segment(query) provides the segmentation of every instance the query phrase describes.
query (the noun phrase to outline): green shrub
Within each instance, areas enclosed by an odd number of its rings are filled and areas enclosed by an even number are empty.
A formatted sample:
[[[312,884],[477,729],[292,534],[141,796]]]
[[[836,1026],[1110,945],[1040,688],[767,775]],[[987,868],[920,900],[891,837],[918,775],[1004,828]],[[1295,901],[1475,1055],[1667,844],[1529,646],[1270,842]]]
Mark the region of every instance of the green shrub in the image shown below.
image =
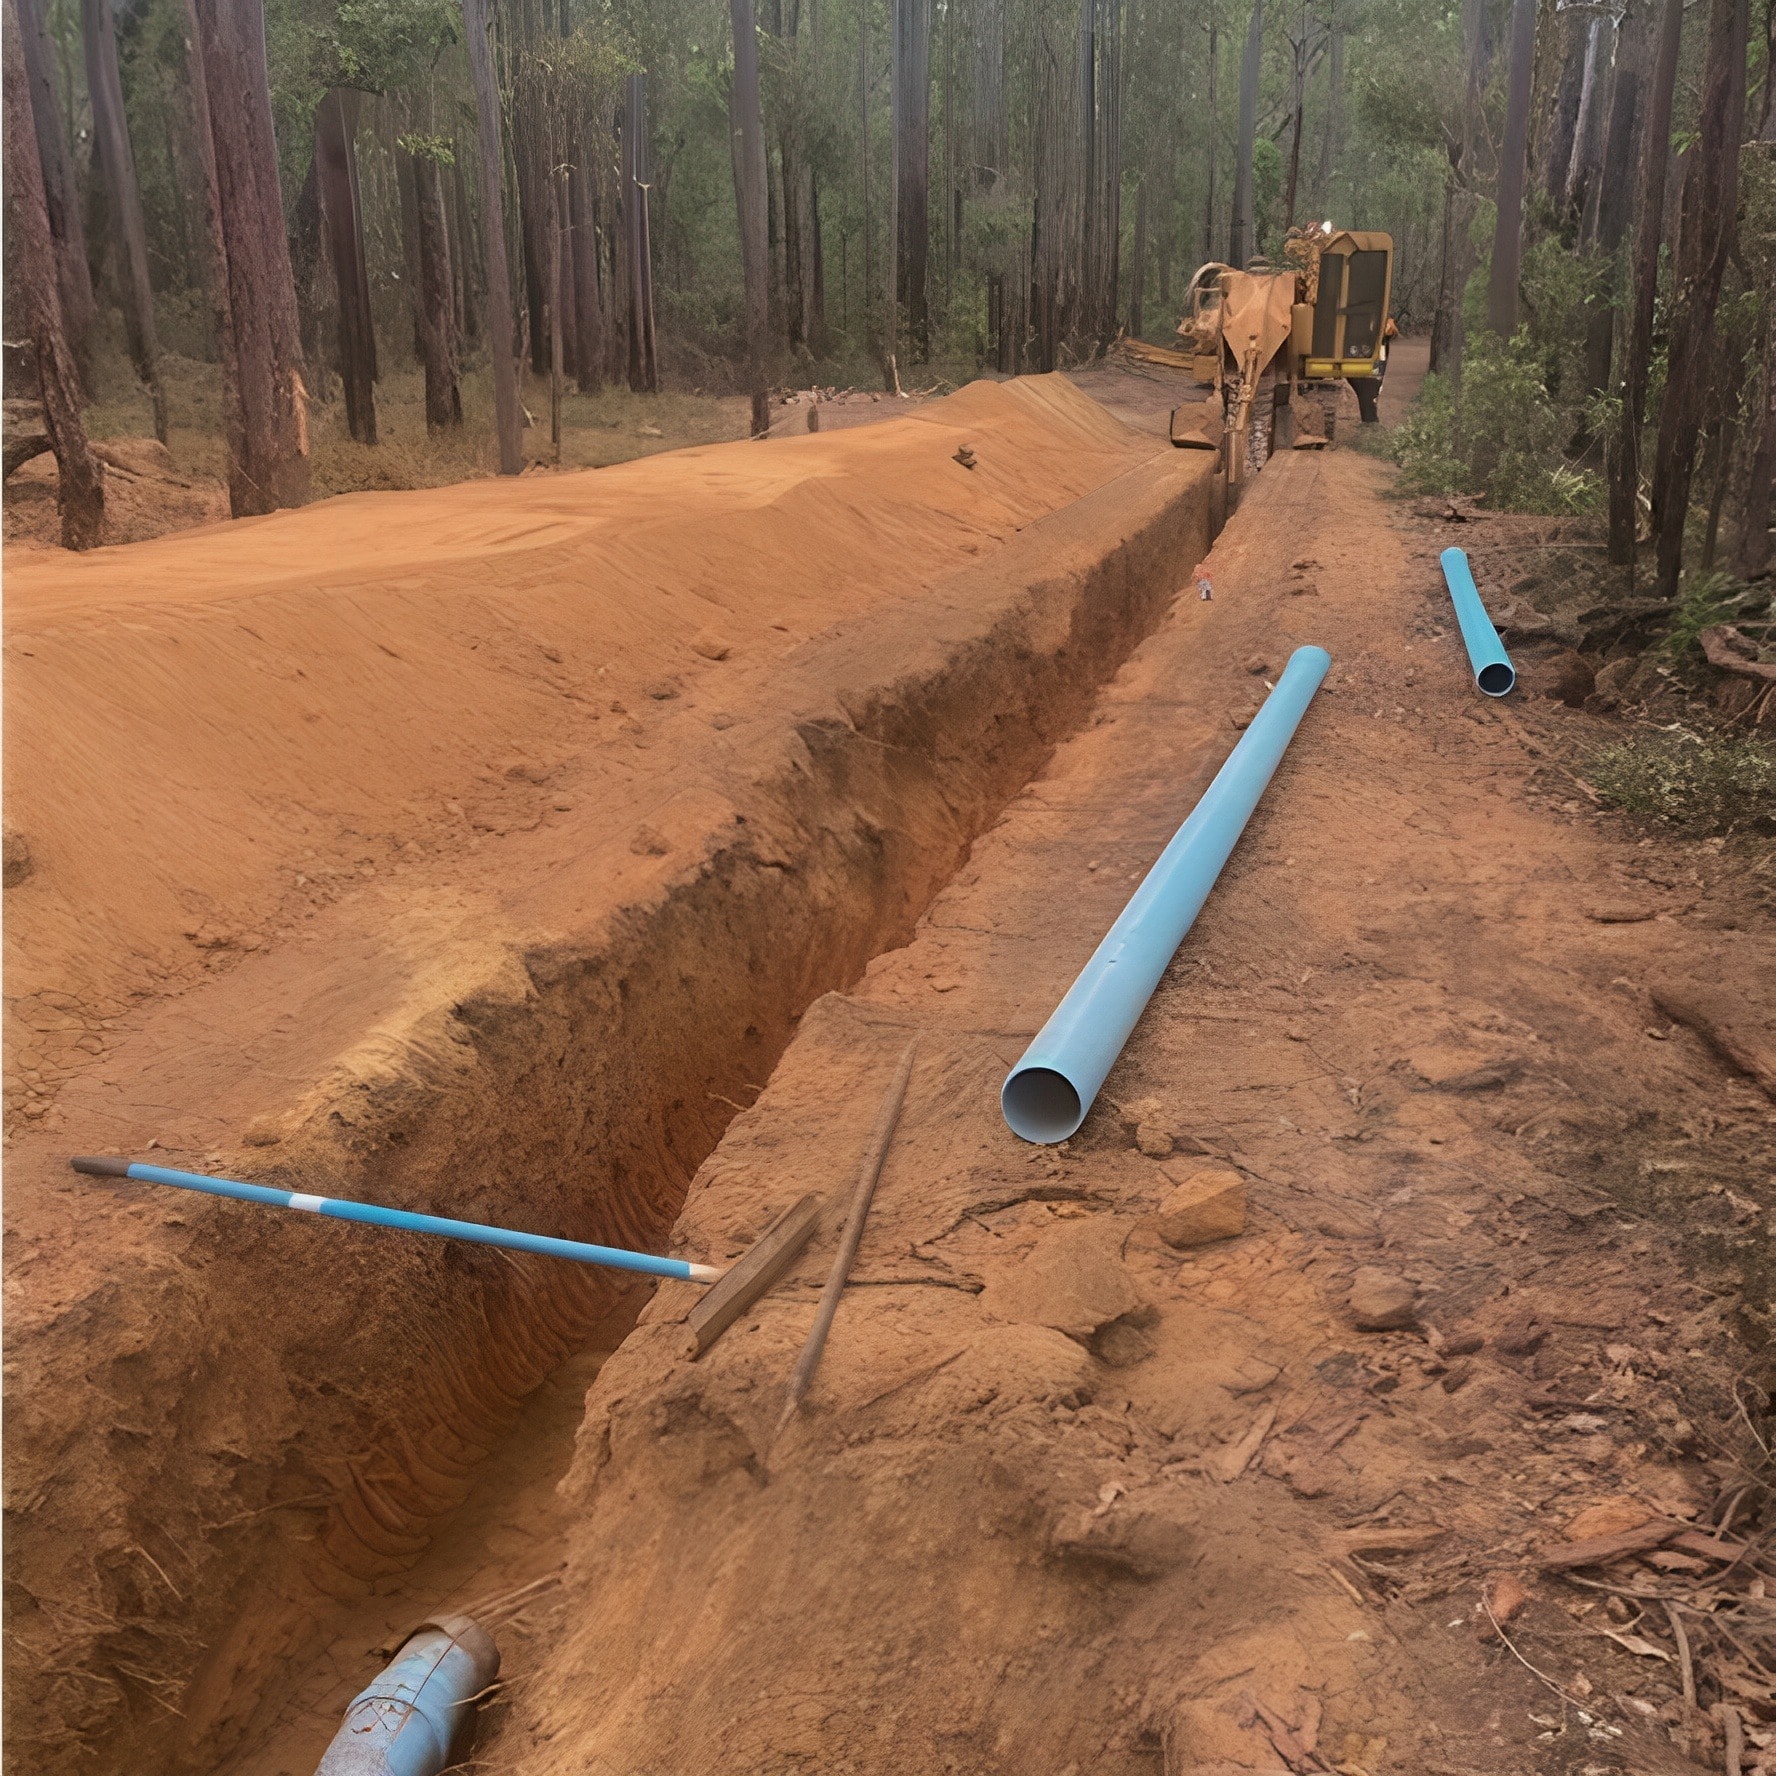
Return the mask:
[[[1749,588],[1726,574],[1706,569],[1685,574],[1670,627],[1663,643],[1663,650],[1670,662],[1681,665],[1701,657],[1700,637],[1703,631],[1718,624],[1736,622],[1769,602],[1768,588]]]
[[[1639,735],[1604,748],[1591,763],[1590,782],[1606,800],[1627,811],[1693,830],[1716,832],[1776,823],[1776,748],[1757,738],[1694,734],[1682,729]]]
[[[1596,510],[1605,492],[1600,478],[1567,462],[1563,446],[1574,430],[1574,416],[1549,394],[1540,360],[1524,331],[1504,346],[1482,331],[1469,344],[1459,389],[1440,377],[1428,377],[1410,415],[1392,434],[1391,453],[1407,490],[1426,493],[1483,492],[1493,509],[1568,515]]]

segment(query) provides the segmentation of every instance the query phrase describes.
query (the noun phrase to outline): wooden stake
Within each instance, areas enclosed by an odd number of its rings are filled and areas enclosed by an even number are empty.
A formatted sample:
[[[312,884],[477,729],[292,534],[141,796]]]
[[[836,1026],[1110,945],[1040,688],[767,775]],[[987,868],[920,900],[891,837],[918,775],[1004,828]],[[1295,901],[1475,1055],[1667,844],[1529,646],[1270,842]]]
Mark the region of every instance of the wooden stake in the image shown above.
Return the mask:
[[[917,1049],[916,1035],[907,1045],[883,1101],[857,1174],[851,1205],[813,1326],[787,1386],[786,1403],[778,1425],[779,1433],[797,1411],[812,1382],[857,1251],[871,1202],[900,1116]]]
[[[695,1355],[700,1356],[744,1313],[776,1284],[805,1248],[819,1223],[821,1208],[820,1197],[810,1192],[776,1218],[743,1257],[734,1263],[704,1295],[686,1317],[695,1343]]]

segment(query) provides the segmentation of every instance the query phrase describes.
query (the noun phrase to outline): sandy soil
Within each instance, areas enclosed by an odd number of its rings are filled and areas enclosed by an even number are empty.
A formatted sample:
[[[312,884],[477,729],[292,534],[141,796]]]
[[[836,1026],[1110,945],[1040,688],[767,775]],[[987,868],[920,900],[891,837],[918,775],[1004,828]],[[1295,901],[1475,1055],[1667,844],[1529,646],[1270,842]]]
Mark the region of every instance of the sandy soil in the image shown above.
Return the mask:
[[[634,1246],[663,1240],[692,1170],[767,1075],[804,1006],[903,935],[968,845],[1165,607],[1172,562],[1205,546],[1203,475],[1053,379],[971,391],[897,423],[837,438],[721,447],[592,477],[352,501],[15,574],[12,763],[33,870],[8,891],[11,985],[56,981],[22,1007],[24,1111],[8,1163],[13,1744],[30,1767],[210,1768],[274,1717],[336,1611],[408,1570],[505,1440],[524,1398],[609,1319],[615,1292],[598,1278],[433,1244],[303,1247],[306,1230],[75,1183],[64,1169],[70,1147],[146,1154]],[[67,724],[77,685],[101,683],[123,721]]]
[[[1434,575],[1440,528],[1384,501],[1386,471],[1352,450],[1278,457],[1210,557],[1217,597],[1164,605],[1199,557],[1190,453],[1150,453],[1170,392],[1133,377],[1103,387],[1133,432],[1046,383],[934,405],[895,425],[638,466],[627,497],[673,505],[634,539],[548,505],[553,574],[457,492],[413,535],[377,500],[349,586],[225,530],[141,596],[63,587],[27,610],[75,666],[185,673],[170,717],[69,741],[71,690],[38,706],[74,783],[134,840],[148,892],[109,882],[66,805],[37,802],[58,874],[9,890],[41,967],[116,972],[135,1009],[72,1052],[10,1159],[13,1767],[307,1776],[343,1706],[412,1621],[466,1604],[494,1623],[507,1663],[474,1767],[548,1772],[754,1770],[1507,1776],[1721,1768],[1717,1700],[1769,1725],[1768,1464],[1745,1435],[1770,1302],[1771,1103],[1725,1054],[1768,1053],[1776,982],[1768,917],[1712,848],[1648,840],[1595,820],[1562,773],[1569,713],[1551,700],[1477,704]],[[916,1030],[922,1057],[855,1278],[808,1410],[781,1438],[772,1429],[831,1243],[696,1365],[682,1354],[682,1287],[642,1301],[519,1266],[60,1182],[66,1146],[166,1147],[192,1160],[597,1237],[656,1240],[689,1185],[677,1249],[723,1258],[804,1189],[842,1192],[894,1055]],[[1312,639],[1337,663],[1276,784],[1082,1133],[1059,1151],[1023,1148],[996,1118],[996,1083],[1219,761],[1291,646]],[[1248,1199],[1240,1237],[1179,1253],[1154,1216],[1181,1181],[1230,1170]],[[938,467],[993,419],[1053,447],[1046,478],[958,494]],[[222,850],[207,895],[236,895],[196,968],[155,977],[168,897]],[[1546,1545],[1660,1512],[1696,1543],[1545,1576]],[[262,672],[222,721],[186,709],[248,660],[295,660],[312,679],[343,653],[321,725],[302,721],[318,692]],[[720,567],[726,661],[686,656],[710,601],[643,575],[655,552]],[[1407,1295],[1400,1330],[1357,1329],[1364,1270]],[[710,463],[801,455],[749,505]],[[384,642],[443,683],[371,719],[403,677]],[[233,609],[241,562],[280,629]],[[325,886],[312,907],[279,889],[282,869]],[[166,783],[232,798],[212,819]],[[298,796],[305,835],[264,817]],[[234,729],[283,738],[228,757]],[[1150,632],[1093,710],[1094,684]]]
[[[1730,1391],[1768,1314],[1761,1259],[1776,1129],[1768,1097],[1648,996],[1661,981],[1726,995],[1746,1040],[1768,1044],[1774,948],[1731,892],[1659,888],[1640,844],[1565,816],[1529,792],[1558,720],[1479,707],[1429,565],[1439,536],[1390,523],[1376,464],[1346,452],[1274,462],[1214,552],[1215,604],[1184,602],[936,903],[910,945],[879,957],[858,989],[815,1006],[757,1106],[736,1122],[691,1189],[681,1249],[724,1258],[804,1188],[840,1193],[899,1048],[916,1031],[922,1058],[854,1280],[809,1409],[778,1438],[780,1391],[808,1323],[829,1246],[698,1365],[685,1360],[677,1319],[692,1292],[666,1286],[594,1386],[566,1489],[574,1507],[566,1578],[531,1632],[548,1650],[484,1754],[488,1769],[1104,1771],[1637,1772],[1720,1767],[1719,1700],[1768,1736],[1771,1624],[1759,1539],[1770,1474]],[[1338,664],[1268,800],[1082,1134],[1057,1153],[1020,1146],[997,1119],[994,1087],[1200,786],[1291,646],[1324,641]],[[1663,1515],[1709,1529],[1734,1519],[1723,1554],[1597,1557],[1567,1581],[1539,1571],[1548,1546]],[[1244,1236],[1181,1255],[1160,1238],[1156,1215],[1183,1179],[1217,1166],[1237,1173],[1250,1201]],[[1405,1327],[1363,1332],[1355,1304],[1382,1279],[1405,1289]],[[1699,1672],[1700,1710],[1680,1694],[1683,1657]]]

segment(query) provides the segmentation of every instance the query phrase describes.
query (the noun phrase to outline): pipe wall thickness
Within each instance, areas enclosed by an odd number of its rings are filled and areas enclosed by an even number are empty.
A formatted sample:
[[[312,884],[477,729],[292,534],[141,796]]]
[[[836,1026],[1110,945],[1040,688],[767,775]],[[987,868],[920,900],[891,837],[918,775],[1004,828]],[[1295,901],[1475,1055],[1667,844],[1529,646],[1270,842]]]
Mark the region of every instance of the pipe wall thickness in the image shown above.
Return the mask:
[[[1001,1088],[1002,1113],[1013,1132],[1032,1143],[1059,1143],[1078,1129],[1161,977],[1209,894],[1329,668],[1330,656],[1322,647],[1297,648],[1267,700],[1188,817],[1161,854],[1091,958]]]
[[[491,1636],[467,1616],[446,1616],[422,1625],[403,1645],[392,1662],[349,1705],[343,1723],[317,1769],[316,1776],[434,1776],[468,1750],[477,1699],[496,1678],[501,1658]]]
[[[1469,656],[1477,687],[1487,696],[1504,697],[1516,686],[1516,671],[1481,600],[1465,551],[1452,547],[1442,551],[1440,561],[1465,646]]]

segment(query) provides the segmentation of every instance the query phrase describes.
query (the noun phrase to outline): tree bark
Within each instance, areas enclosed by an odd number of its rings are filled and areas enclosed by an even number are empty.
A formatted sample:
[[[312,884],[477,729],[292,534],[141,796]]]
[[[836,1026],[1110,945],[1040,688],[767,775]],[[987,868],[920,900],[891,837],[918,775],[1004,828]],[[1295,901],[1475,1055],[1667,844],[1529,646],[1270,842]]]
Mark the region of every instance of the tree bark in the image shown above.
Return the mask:
[[[333,88],[321,100],[315,116],[315,157],[322,222],[337,293],[338,359],[351,438],[370,446],[379,442],[373,390],[378,374],[355,144],[363,96],[354,90]]]
[[[1206,112],[1207,124],[1206,189],[1201,256],[1204,262],[1214,262],[1214,226],[1217,209],[1218,137],[1218,108],[1217,85],[1218,61],[1218,22],[1210,19],[1207,62],[1207,95]]]
[[[1261,64],[1264,0],[1254,0],[1241,63],[1238,134],[1228,262],[1239,269],[1255,254],[1254,203],[1253,184],[1257,105]],[[1518,0],[1518,4],[1533,4],[1533,0]]]
[[[106,214],[114,233],[126,343],[136,373],[150,400],[155,437],[164,445],[167,435],[167,403],[159,372],[159,356],[149,272],[145,224],[133,152],[127,130],[110,0],[82,0],[82,36],[95,143],[95,163],[106,187]]]
[[[568,178],[568,196],[571,225],[571,252],[575,267],[574,288],[577,380],[581,393],[597,393],[603,384],[606,350],[605,323],[593,196],[593,169],[585,161],[585,143],[589,132],[583,119],[575,120],[573,139],[573,159]]]
[[[1491,331],[1507,340],[1516,330],[1522,245],[1523,202],[1527,168],[1527,149],[1536,20],[1536,0],[1513,0],[1506,119],[1497,185],[1497,214],[1489,285],[1488,324]]]
[[[1610,470],[1608,558],[1612,564],[1634,567],[1638,527],[1640,433],[1644,421],[1658,280],[1659,257],[1664,228],[1665,194],[1673,100],[1681,38],[1684,0],[1663,0],[1657,52],[1646,100],[1633,255],[1632,296],[1622,352],[1622,400]]]
[[[1300,169],[1304,116],[1306,70],[1308,49],[1307,36],[1308,25],[1304,6],[1301,14],[1299,35],[1293,42],[1291,108],[1293,115],[1290,156],[1285,190],[1284,217],[1284,233],[1295,225]]]
[[[752,399],[751,435],[764,437],[770,426],[766,350],[769,315],[769,279],[766,201],[766,151],[760,94],[754,0],[730,0],[735,68],[730,95],[730,140],[742,265],[749,376]]]
[[[37,147],[66,343],[81,380],[87,377],[96,309],[83,226],[80,193],[56,94],[51,51],[40,11],[46,0],[18,0],[20,38]]]
[[[1343,49],[1344,33],[1334,12],[1329,31],[1327,109],[1319,159],[1314,182],[1313,203],[1322,217],[1330,205],[1331,189],[1336,165],[1343,94]]]
[[[1476,204],[1474,190],[1484,125],[1482,106],[1489,61],[1485,0],[1463,0],[1464,94],[1460,132],[1445,135],[1449,163],[1444,220],[1445,242],[1437,308],[1433,321],[1430,367],[1453,383],[1460,382],[1465,343],[1465,298],[1474,263],[1472,232]]]
[[[88,446],[80,411],[80,383],[63,322],[57,258],[51,226],[30,88],[14,0],[6,0],[3,35],[4,136],[7,214],[18,245],[17,288],[34,349],[45,430],[58,465],[58,506],[64,548],[87,549],[101,543],[104,523],[104,470]]]
[[[1147,250],[1147,186],[1144,176],[1136,183],[1134,231],[1127,323],[1128,334],[1134,338],[1141,338],[1144,328],[1144,302]]]
[[[649,219],[649,172],[646,153],[645,77],[639,73],[627,76],[623,151],[629,280],[629,383],[636,392],[657,392]]]
[[[437,160],[424,153],[411,157],[419,283],[416,306],[421,340],[425,379],[425,407],[428,432],[437,432],[461,426],[462,414],[456,356],[455,285],[441,171]]]
[[[220,249],[227,300],[222,356],[225,384],[232,382],[239,419],[238,450],[231,451],[229,478],[231,511],[238,517],[303,503],[310,487],[307,394],[300,372],[301,346],[292,269],[283,215],[266,59],[262,0],[187,0],[194,79],[200,83],[208,127],[206,179],[212,211],[212,235]]]
[[[1747,581],[1769,572],[1772,562],[1770,529],[1776,477],[1776,318],[1765,316],[1764,389],[1755,448],[1740,509],[1733,559],[1733,572]]]
[[[1667,375],[1657,435],[1652,490],[1652,521],[1657,540],[1657,585],[1660,596],[1674,600],[1678,591],[1696,446],[1714,337],[1714,320],[1724,273],[1736,238],[1739,151],[1745,112],[1749,0],[1711,0],[1707,60],[1703,71],[1699,142],[1691,155],[1683,188],[1669,338]]]
[[[1561,207],[1568,218],[1582,218],[1586,205],[1602,134],[1599,119],[1603,47],[1610,22],[1601,15],[1592,19],[1586,41],[1578,109],[1569,159],[1564,178]]]
[[[929,358],[929,63],[931,0],[894,0],[895,35],[894,130],[896,163],[895,194],[896,296],[905,309],[909,348],[916,362]]]
[[[500,473],[517,475],[523,468],[522,417],[517,393],[515,332],[501,182],[504,161],[499,103],[489,44],[485,0],[462,0],[469,67],[478,118],[484,246],[487,275],[487,333],[491,349]]]
[[[1620,26],[1610,86],[1608,121],[1603,140],[1595,202],[1588,206],[1589,242],[1600,250],[1608,265],[1608,287],[1592,298],[1587,318],[1586,360],[1588,388],[1600,394],[1610,386],[1616,311],[1620,305],[1622,283],[1620,257],[1630,215],[1634,184],[1627,171],[1632,165],[1647,65],[1653,45],[1655,19],[1651,0],[1639,0]]]

